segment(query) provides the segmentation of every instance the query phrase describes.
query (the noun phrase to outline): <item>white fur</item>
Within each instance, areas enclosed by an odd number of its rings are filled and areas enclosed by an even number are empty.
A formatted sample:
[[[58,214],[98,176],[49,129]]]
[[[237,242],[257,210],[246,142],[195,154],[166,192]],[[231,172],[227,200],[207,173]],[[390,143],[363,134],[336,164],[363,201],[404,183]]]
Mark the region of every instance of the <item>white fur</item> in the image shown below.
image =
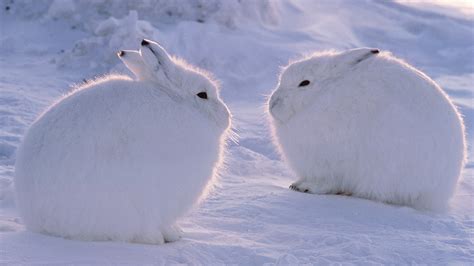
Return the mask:
[[[122,59],[140,79],[135,81],[123,76],[109,76],[82,86],[53,105],[35,121],[27,133],[18,151],[15,173],[15,184],[19,210],[28,230],[69,238],[88,240],[109,240],[159,244],[165,241],[173,241],[179,238],[179,229],[174,226],[175,221],[203,197],[222,160],[223,147],[230,124],[230,114],[226,106],[219,98],[216,85],[204,74],[187,67],[180,62],[170,58],[166,69],[153,69],[140,64],[144,62],[139,53],[125,52]],[[159,56],[143,51],[157,49],[158,44],[150,42],[140,53],[149,61],[157,61]],[[202,91],[207,91],[208,99],[204,100],[195,95]]]
[[[466,149],[463,121],[455,107],[439,86],[423,73],[386,52],[382,53],[367,47],[339,53],[331,52],[316,54],[291,64],[284,68],[277,87],[268,102],[274,136],[282,154],[300,179],[290,187],[296,190],[318,194],[339,193],[391,203],[411,206],[421,209],[444,209],[454,192],[465,161]],[[302,80],[310,80],[309,86],[299,87]]]
[[[122,50],[117,54],[122,61],[127,67],[135,76],[137,80],[141,81],[146,80],[150,80],[154,78],[153,75],[154,77],[153,71],[145,64],[141,54],[139,51],[126,50]]]

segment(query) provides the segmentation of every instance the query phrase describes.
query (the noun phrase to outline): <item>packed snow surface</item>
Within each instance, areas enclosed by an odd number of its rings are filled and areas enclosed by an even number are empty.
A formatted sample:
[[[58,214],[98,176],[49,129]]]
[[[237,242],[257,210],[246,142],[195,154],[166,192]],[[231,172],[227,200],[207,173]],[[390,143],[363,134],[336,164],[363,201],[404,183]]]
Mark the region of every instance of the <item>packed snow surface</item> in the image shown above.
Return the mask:
[[[468,143],[472,147],[474,131],[474,41],[473,18],[462,12],[445,12],[442,8],[426,9],[421,2],[416,4],[381,1],[312,1],[308,0],[268,1],[129,1],[124,4],[119,1],[26,0],[3,0],[0,4],[0,264],[123,264],[220,263],[250,265],[275,264],[281,265],[332,262],[409,264],[473,263],[474,257],[473,233],[474,229],[474,160],[469,157],[449,210],[444,213],[427,212],[345,196],[304,194],[289,190],[288,186],[298,179],[282,161],[272,144],[264,104],[267,97],[276,86],[280,68],[289,61],[318,50],[372,47],[390,51],[432,77],[448,93],[464,117]],[[226,168],[205,201],[199,207],[178,222],[184,232],[182,239],[174,243],[157,246],[112,242],[82,242],[47,236],[26,231],[16,209],[12,186],[16,150],[27,128],[42,111],[72,89],[71,85],[108,73],[132,74],[120,62],[115,53],[120,49],[137,49],[143,37],[159,41],[169,52],[213,73],[221,82],[221,94],[233,115],[233,126],[239,137],[238,143],[230,143],[226,155]]]

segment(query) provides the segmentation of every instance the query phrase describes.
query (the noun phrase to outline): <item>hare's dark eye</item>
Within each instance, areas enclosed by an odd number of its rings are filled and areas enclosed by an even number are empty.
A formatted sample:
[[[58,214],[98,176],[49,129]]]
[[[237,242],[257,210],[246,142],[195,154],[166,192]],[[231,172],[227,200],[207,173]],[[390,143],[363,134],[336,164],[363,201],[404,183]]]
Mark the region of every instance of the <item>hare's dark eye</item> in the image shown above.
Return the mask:
[[[199,98],[204,99],[208,99],[207,93],[205,92],[201,92],[196,94]]]
[[[309,80],[306,80],[302,81],[299,85],[299,87],[303,87],[309,85],[310,83],[310,81]]]

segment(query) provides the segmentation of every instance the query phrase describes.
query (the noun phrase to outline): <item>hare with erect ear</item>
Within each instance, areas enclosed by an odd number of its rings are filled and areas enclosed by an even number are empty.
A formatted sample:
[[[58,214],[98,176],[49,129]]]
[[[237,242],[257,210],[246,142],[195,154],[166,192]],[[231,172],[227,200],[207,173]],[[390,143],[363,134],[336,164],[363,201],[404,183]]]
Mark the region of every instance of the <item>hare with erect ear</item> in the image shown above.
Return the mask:
[[[32,125],[26,134],[18,151],[14,179],[18,206],[25,225],[29,230],[67,238],[87,240],[108,240],[158,244],[179,239],[180,229],[175,226],[175,221],[187,211],[205,195],[222,162],[223,151],[231,123],[229,110],[219,97],[217,85],[207,74],[172,57],[157,43],[143,39],[140,51],[121,51],[118,56],[136,76],[136,80],[123,76],[108,76],[83,85],[51,106]]]
[[[275,141],[283,156],[300,179],[289,187],[298,191],[320,194],[351,194],[355,196],[384,202],[411,206],[419,209],[440,210],[445,208],[454,192],[466,158],[466,145],[463,121],[452,102],[441,88],[425,74],[386,52],[368,48],[363,48],[340,52],[320,53],[292,63],[283,69],[278,86],[269,99],[268,106]]]

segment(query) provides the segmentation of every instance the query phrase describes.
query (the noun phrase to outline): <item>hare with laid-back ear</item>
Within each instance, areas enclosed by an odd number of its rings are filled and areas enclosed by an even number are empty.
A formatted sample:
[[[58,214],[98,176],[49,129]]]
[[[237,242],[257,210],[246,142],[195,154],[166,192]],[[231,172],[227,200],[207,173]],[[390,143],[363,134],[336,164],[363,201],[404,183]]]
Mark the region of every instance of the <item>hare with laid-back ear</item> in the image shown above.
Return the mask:
[[[268,105],[275,142],[285,159],[300,179],[290,186],[293,190],[318,194],[351,194],[355,196],[391,203],[411,206],[421,209],[441,210],[445,208],[454,192],[464,164],[466,155],[466,145],[463,121],[450,99],[435,82],[423,73],[386,52],[380,53],[378,49],[363,48],[340,52],[329,52],[317,54],[292,63],[283,69],[277,88],[270,97]]]
[[[118,55],[138,79],[133,80],[125,76],[109,76],[83,85],[54,104],[35,121],[26,134],[18,151],[15,173],[15,185],[19,211],[28,230],[69,238],[88,240],[109,240],[159,244],[178,239],[180,230],[175,224],[176,220],[188,210],[205,195],[222,162],[223,150],[230,126],[230,112],[219,96],[216,84],[203,72],[169,56],[163,48],[155,42],[143,40],[140,51],[121,51]]]

